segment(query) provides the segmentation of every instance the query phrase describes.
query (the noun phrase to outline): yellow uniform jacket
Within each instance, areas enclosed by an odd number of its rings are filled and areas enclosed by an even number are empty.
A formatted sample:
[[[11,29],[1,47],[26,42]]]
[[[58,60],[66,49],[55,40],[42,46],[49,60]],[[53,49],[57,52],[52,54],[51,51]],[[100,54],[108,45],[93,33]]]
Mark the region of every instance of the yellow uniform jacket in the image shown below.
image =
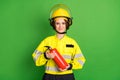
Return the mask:
[[[73,69],[81,69],[83,66],[85,62],[85,58],[82,53],[80,49],[80,48],[76,42],[76,41],[69,37],[65,35],[62,39],[58,39],[56,35],[48,37],[42,41],[32,55],[33,58],[35,62],[36,66],[40,66],[45,65],[45,73],[52,74],[59,74],[57,75],[68,74],[73,73],[72,70]],[[56,48],[66,61],[68,63],[72,65],[72,69],[64,71],[59,71],[57,66],[55,62],[51,59],[46,59],[44,53],[45,52],[47,48],[44,46],[50,46],[52,48]]]

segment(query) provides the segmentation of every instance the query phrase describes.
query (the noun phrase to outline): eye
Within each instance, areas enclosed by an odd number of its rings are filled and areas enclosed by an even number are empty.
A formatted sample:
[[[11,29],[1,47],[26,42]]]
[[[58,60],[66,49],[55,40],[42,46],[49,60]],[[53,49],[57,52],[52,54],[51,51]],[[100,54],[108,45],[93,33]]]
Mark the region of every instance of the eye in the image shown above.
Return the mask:
[[[67,23],[63,22],[62,21],[62,25],[65,25]]]
[[[54,24],[58,25],[61,24],[57,22]]]

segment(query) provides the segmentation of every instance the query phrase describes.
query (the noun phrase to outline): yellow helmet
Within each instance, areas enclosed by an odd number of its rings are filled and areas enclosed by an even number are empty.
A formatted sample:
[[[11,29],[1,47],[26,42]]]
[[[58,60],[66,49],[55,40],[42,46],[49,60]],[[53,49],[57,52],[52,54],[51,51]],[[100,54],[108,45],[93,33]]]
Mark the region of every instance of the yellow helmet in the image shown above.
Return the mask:
[[[67,11],[61,8],[57,10],[51,15],[52,18],[62,16],[66,17],[70,17],[70,16]]]
[[[68,19],[69,27],[72,23],[72,18],[70,12],[70,10],[66,5],[62,4],[56,4],[55,7],[54,5],[50,11],[50,24],[52,24],[53,20],[58,17],[63,17],[67,19]]]
[[[54,6],[53,7],[50,12],[50,20],[51,18],[62,17],[66,17],[71,18],[70,10],[66,5],[62,4],[58,4]]]

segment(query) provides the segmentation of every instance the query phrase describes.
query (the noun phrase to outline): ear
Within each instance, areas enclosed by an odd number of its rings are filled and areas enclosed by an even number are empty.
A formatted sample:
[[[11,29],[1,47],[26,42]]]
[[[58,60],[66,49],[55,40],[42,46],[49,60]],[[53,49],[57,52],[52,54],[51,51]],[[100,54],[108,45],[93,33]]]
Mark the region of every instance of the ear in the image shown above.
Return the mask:
[[[70,26],[72,25],[72,18],[68,18],[69,27]]]
[[[54,22],[55,24],[54,19],[55,18],[51,18],[50,20],[49,18],[50,24],[53,28],[54,29],[55,29]]]
[[[52,27],[53,25],[54,19],[52,17],[50,20],[49,18],[50,24]]]

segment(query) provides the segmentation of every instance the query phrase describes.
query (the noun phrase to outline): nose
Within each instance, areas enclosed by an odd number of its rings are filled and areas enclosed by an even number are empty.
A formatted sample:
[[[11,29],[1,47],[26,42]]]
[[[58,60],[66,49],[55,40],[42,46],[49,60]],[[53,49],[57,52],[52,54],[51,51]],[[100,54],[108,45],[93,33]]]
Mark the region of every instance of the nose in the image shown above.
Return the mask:
[[[61,24],[60,22],[59,27],[62,27],[62,23]]]

